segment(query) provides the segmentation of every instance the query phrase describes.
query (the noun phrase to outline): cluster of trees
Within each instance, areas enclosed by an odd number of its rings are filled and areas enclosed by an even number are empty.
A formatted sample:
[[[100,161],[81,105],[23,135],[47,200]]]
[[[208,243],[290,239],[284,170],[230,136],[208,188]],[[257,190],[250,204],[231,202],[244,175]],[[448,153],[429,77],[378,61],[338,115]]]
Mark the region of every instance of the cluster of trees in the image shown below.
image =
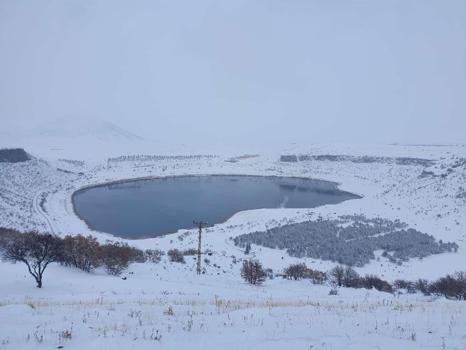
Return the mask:
[[[15,230],[0,228],[0,256],[4,259],[14,262],[20,262],[26,265],[29,273],[34,279],[38,288],[42,287],[44,273],[49,264],[56,262],[66,266],[71,266],[89,272],[98,267],[104,267],[109,274],[118,275],[132,262],[160,262],[164,252],[157,250],[142,250],[117,242],[109,242],[101,245],[94,237],[78,235],[61,238],[50,234],[40,234],[36,232],[21,233]],[[466,272],[457,272],[432,282],[421,279],[415,281],[397,280],[392,284],[374,275],[361,276],[350,266],[338,266],[326,272],[311,269],[302,263],[289,265],[284,271],[282,276],[292,280],[307,279],[318,285],[326,282],[335,287],[364,288],[393,293],[396,290],[405,290],[409,293],[421,292],[427,295],[439,295],[458,300],[466,300]],[[273,271],[264,269],[259,261],[254,259],[244,260],[241,269],[241,276],[249,283],[255,285],[263,284],[267,277],[273,278]],[[171,262],[184,262],[184,256],[198,253],[194,248],[183,251],[172,249],[167,252]]]
[[[397,157],[393,158],[389,157],[363,156],[336,155],[335,155],[299,155],[298,159],[301,161],[308,161],[312,160],[319,161],[324,161],[341,162],[346,161],[356,163],[380,163],[391,164],[404,165],[421,166],[425,167],[429,166],[434,165],[435,161],[427,159],[406,157]]]
[[[80,166],[78,167],[84,166],[85,162],[83,161],[60,158],[58,161],[70,164],[76,166]]]
[[[377,290],[390,293],[393,292],[393,287],[389,282],[385,281],[374,275],[360,276],[355,270],[348,266],[343,266],[339,265],[334,268],[328,272],[328,280],[333,286],[353,288],[363,288],[370,289],[374,288]]]
[[[298,161],[298,157],[295,155],[281,155],[280,158],[280,162],[296,162]]]
[[[351,267],[339,265],[332,269],[325,274],[327,280],[331,285],[341,287],[375,289],[381,291],[390,293],[403,290],[409,293],[414,293],[419,292],[425,295],[436,295],[459,300],[466,300],[466,272],[457,272],[453,274],[442,277],[432,282],[422,279],[416,281],[396,280],[392,284],[374,275],[361,276]],[[285,270],[285,276],[288,276],[286,272],[294,271],[292,267],[297,265],[292,265]],[[303,263],[301,269],[306,268]]]
[[[398,280],[394,281],[394,287],[397,289],[401,289],[405,290],[409,293],[421,292],[425,295],[440,295],[448,298],[460,300],[466,300],[466,272],[455,272],[457,273],[447,275],[436,280],[437,281],[430,282],[424,279],[419,279],[415,281]]]
[[[283,277],[294,280],[305,279],[309,279],[315,284],[322,284],[327,282],[334,287],[363,288],[370,289],[374,288],[380,291],[388,292],[392,292],[393,288],[388,282],[381,279],[376,276],[370,275],[363,277],[358,274],[355,270],[347,266],[337,266],[326,273],[308,268],[303,262],[299,264],[293,264],[284,269]]]
[[[174,156],[152,155],[125,155],[117,157],[108,158],[107,163],[118,162],[128,162],[143,161],[141,162],[150,161],[173,160],[196,160],[204,158],[214,158],[218,156],[212,155],[178,155]]]
[[[308,268],[304,263],[299,263],[297,264],[293,264],[287,267],[284,271],[284,277],[290,279],[296,280],[303,279],[309,279],[315,284],[322,284],[327,278],[326,273]]]
[[[42,234],[35,232],[29,232],[21,233],[15,230],[0,229],[0,254],[3,259],[14,262],[20,262],[26,265],[38,288],[42,288],[44,272],[50,263],[56,262],[66,266],[71,266],[89,272],[98,267],[104,267],[109,274],[119,275],[133,262],[159,262],[164,253],[157,250],[147,250],[143,251],[119,242],[109,242],[101,245],[94,237],[78,235],[61,238],[50,234]]]
[[[432,282],[422,279],[415,281],[397,280],[392,284],[374,275],[361,276],[352,268],[348,266],[339,265],[326,272],[310,269],[304,263],[290,264],[283,272],[282,277],[292,280],[308,279],[315,284],[322,284],[326,283],[330,284],[333,288],[337,287],[356,288],[375,289],[379,291],[391,293],[403,290],[412,293],[420,292],[426,295],[436,295],[459,300],[466,300],[466,272],[457,272],[452,275],[448,275]],[[243,265],[241,269],[241,275],[248,283],[257,285],[263,283],[268,275],[258,260],[251,259],[243,261]]]
[[[289,255],[300,258],[305,257],[327,260],[350,266],[362,266],[375,259],[375,250],[383,250],[385,255],[391,262],[399,264],[412,258],[420,258],[445,252],[456,252],[458,248],[457,244],[453,242],[436,241],[434,237],[413,229],[406,229],[406,224],[396,221],[381,219],[368,219],[362,216],[346,216],[336,220],[319,220],[281,226],[273,228],[263,232],[254,232],[235,237],[234,242],[237,246],[245,247],[249,244],[254,244],[276,249],[286,249]]]
[[[185,258],[183,257],[188,256],[197,255],[197,249],[191,248],[190,249],[184,250],[183,251],[176,249],[171,249],[167,251],[167,254],[171,262],[184,263],[185,263]]]

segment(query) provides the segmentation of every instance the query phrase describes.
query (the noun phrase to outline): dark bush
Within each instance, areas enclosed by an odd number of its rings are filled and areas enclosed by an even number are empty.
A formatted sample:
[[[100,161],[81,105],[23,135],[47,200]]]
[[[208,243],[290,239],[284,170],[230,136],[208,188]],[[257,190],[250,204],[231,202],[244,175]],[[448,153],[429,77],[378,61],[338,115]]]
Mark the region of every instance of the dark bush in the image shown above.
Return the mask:
[[[272,269],[270,268],[268,268],[264,270],[265,273],[267,278],[270,279],[274,279],[274,273]]]
[[[162,257],[165,253],[163,251],[159,250],[154,250],[148,249],[144,251],[144,255],[145,261],[151,262],[154,263],[158,263],[160,262]]]
[[[109,274],[116,275],[120,275],[122,271],[128,267],[129,263],[133,261],[138,254],[136,256],[134,249],[125,244],[117,243],[109,243],[100,246],[99,251],[99,257],[106,270]]]
[[[393,292],[393,288],[388,282],[381,279],[376,276],[372,275],[367,275],[363,278],[359,278],[359,285],[364,288],[369,289],[375,288],[376,290],[386,292],[392,293]]]
[[[101,264],[99,257],[99,244],[96,238],[89,236],[85,237],[81,235],[75,236],[67,236],[61,240],[59,258],[59,262],[64,265],[78,268],[84,271],[89,272]]]
[[[123,249],[129,249],[128,251],[130,258],[130,262],[141,263],[145,263],[146,261],[146,256],[144,252],[144,251],[141,250],[134,247],[131,247],[126,244],[122,246],[125,248]]]
[[[293,264],[287,267],[284,272],[285,277],[289,279],[299,280],[305,277],[306,272],[308,269],[304,263],[299,263],[297,264]]]
[[[396,289],[406,289],[408,293],[410,293],[411,294],[416,292],[415,282],[409,281],[399,279],[394,281],[393,286]]]
[[[261,265],[259,261],[255,260],[245,260],[241,269],[241,275],[247,282],[251,284],[256,285],[260,284],[264,282],[266,278],[266,274]]]
[[[325,273],[321,271],[315,270],[310,269],[308,268],[305,273],[304,279],[305,278],[309,279],[315,284],[322,284],[326,281],[327,277]]]
[[[415,289],[419,291],[425,295],[430,295],[429,284],[429,283],[427,280],[423,279],[419,279],[414,283]]]
[[[23,234],[15,230],[4,228],[0,228],[0,257],[2,252],[6,249],[7,245],[19,236]]]
[[[406,289],[413,283],[411,282],[406,280],[398,279],[394,281],[393,286],[397,289]]]
[[[183,251],[182,252],[184,256],[191,256],[196,255],[198,254],[198,250],[193,248],[189,248],[191,249],[187,249]]]
[[[343,286],[348,287],[353,287],[353,288],[357,287],[360,283],[360,277],[358,273],[353,269],[350,267],[345,267],[343,273],[343,277],[342,282]]]
[[[328,272],[328,276],[331,283],[339,287],[343,286],[343,282],[345,273],[345,269],[344,267],[339,265],[335,267]]]
[[[280,157],[280,161],[283,162],[296,162],[298,161],[298,157],[295,155],[281,155]]]
[[[466,272],[458,272],[453,275],[448,275],[444,277],[440,278],[429,286],[429,290],[432,294],[441,295],[449,298],[461,300],[466,300]]]
[[[176,249],[170,249],[172,250],[168,250],[167,255],[169,256],[169,260],[172,262],[185,263],[184,254],[180,250]]]

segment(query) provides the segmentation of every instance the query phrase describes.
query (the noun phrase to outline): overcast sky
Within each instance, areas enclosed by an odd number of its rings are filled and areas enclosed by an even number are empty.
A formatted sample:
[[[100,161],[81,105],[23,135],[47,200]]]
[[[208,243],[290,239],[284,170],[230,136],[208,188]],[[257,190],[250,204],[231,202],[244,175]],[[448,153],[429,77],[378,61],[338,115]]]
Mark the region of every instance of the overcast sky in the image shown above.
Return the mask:
[[[64,118],[106,119],[142,136],[164,141],[173,138],[194,143],[198,138],[235,145],[252,139],[264,144],[275,142],[323,143],[340,142],[367,143],[466,143],[466,0],[311,1],[238,0],[222,1],[65,0],[45,1],[0,0],[0,127],[12,130],[22,125]]]

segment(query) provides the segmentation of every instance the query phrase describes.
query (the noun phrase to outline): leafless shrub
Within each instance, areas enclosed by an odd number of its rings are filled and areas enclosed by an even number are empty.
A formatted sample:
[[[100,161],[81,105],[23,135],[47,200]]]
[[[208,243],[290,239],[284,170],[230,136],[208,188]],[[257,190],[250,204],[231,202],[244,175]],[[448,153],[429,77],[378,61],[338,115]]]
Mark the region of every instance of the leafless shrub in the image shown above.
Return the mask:
[[[429,284],[429,283],[427,280],[423,279],[418,279],[415,283],[415,289],[420,291],[421,292],[425,295],[430,295]]]
[[[164,314],[170,316],[174,316],[174,311],[172,306],[171,305],[167,308],[168,309],[164,311]]]
[[[342,266],[340,265],[335,267],[328,272],[329,280],[330,278],[331,283],[339,287],[343,286],[343,282],[345,273],[345,268]]]
[[[360,277],[358,273],[352,268],[348,266],[344,268],[343,277],[343,281],[342,279],[343,286],[348,287],[357,287],[360,283]]]
[[[360,286],[364,288],[369,289],[375,288],[376,290],[391,293],[393,292],[393,288],[388,282],[381,279],[376,276],[372,275],[367,275],[363,278],[359,279]]]
[[[183,251],[182,252],[184,256],[188,256],[197,255],[198,251],[198,250],[194,248],[189,248],[191,249],[187,249]]]
[[[305,273],[304,279],[305,278],[310,279],[312,283],[317,284],[322,284],[326,281],[327,277],[326,273],[325,273],[321,271],[310,269],[308,268]]]
[[[67,236],[61,241],[59,259],[61,264],[68,266],[73,266],[87,272],[89,272],[100,265],[99,256],[99,244],[95,238],[90,236],[85,237],[81,235],[75,236]]]
[[[154,250],[148,249],[144,251],[145,262],[146,261],[154,263],[158,263],[160,262],[162,257],[165,253],[163,251],[159,250]]]
[[[134,253],[131,248],[126,245],[116,242],[118,243],[110,243],[100,246],[99,251],[99,257],[107,272],[112,275],[120,275],[122,271],[126,269],[134,256]]]
[[[248,283],[256,285],[261,284],[266,280],[266,274],[262,267],[261,263],[256,260],[245,260],[241,269],[241,275]]]
[[[184,254],[180,250],[176,249],[170,249],[172,250],[168,250],[167,255],[169,256],[169,260],[172,262],[185,263]]]
[[[458,272],[453,275],[448,275],[444,277],[440,278],[429,286],[429,291],[434,294],[438,295],[442,295],[446,297],[461,300],[466,300],[466,272]]]
[[[1,228],[0,229],[0,257],[2,252],[6,250],[7,245],[19,236],[23,234],[13,229]]]
[[[415,293],[416,291],[415,283],[414,282],[400,279],[394,281],[393,286],[396,289],[406,289],[408,293]]]
[[[296,264],[293,264],[289,266],[285,269],[284,274],[288,279],[292,279],[297,280],[304,278],[307,270],[308,269],[304,263],[300,263]]]
[[[331,283],[336,286],[341,287],[349,287],[356,288],[360,287],[361,282],[359,274],[352,268],[348,266],[339,265],[332,269],[328,273],[328,277]]]
[[[69,330],[65,330],[59,333],[58,338],[59,338],[59,342],[61,343],[65,341],[73,339],[72,338],[72,331],[71,329]]]
[[[264,270],[265,273],[267,278],[270,279],[274,279],[274,273],[272,269],[270,268],[268,268]]]

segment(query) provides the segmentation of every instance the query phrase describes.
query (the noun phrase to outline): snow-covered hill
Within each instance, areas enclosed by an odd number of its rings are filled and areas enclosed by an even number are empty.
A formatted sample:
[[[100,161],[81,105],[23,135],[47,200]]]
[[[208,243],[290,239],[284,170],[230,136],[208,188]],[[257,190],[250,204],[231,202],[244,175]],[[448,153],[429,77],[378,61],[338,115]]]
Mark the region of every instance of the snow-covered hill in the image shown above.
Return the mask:
[[[254,231],[262,230],[286,223],[298,222],[321,216],[331,219],[343,215],[361,215],[405,222],[408,226],[445,242],[456,242],[459,248],[457,253],[445,253],[419,260],[411,260],[399,266],[382,258],[361,268],[361,272],[372,272],[393,280],[407,274],[411,278],[435,278],[451,271],[453,265],[457,270],[466,270],[466,215],[466,198],[464,186],[466,179],[466,167],[463,147],[431,147],[423,152],[428,162],[413,159],[421,153],[419,147],[404,147],[386,146],[383,152],[379,147],[378,157],[349,158],[364,154],[360,148],[350,153],[347,148],[346,157],[327,157],[328,154],[343,154],[342,149],[337,153],[334,147],[327,150],[320,146],[308,149],[307,155],[325,155],[313,157],[300,157],[301,161],[295,163],[279,162],[280,155],[245,157],[236,162],[231,162],[229,157],[161,157],[151,156],[122,157],[115,161],[98,161],[88,162],[69,159],[60,159],[44,161],[39,159],[23,163],[0,165],[0,187],[2,194],[0,217],[2,225],[19,229],[38,229],[63,235],[71,233],[90,233],[102,239],[109,239],[111,235],[90,230],[83,221],[75,215],[71,200],[72,193],[85,186],[118,180],[152,176],[167,176],[191,174],[235,174],[293,176],[324,179],[340,183],[340,188],[364,196],[359,199],[313,209],[265,209],[238,213],[231,219],[210,229],[213,235],[205,242],[215,251],[235,252],[238,248],[229,243],[228,238]],[[259,256],[275,269],[281,269],[296,258],[281,259],[285,252],[258,246]],[[128,242],[134,245],[150,245],[167,249],[172,248],[173,235],[168,237]],[[195,245],[196,235],[192,232],[183,242],[183,246]],[[319,268],[325,270],[335,264],[328,261],[317,261]],[[306,262],[315,264],[314,259],[306,258]],[[367,154],[373,155],[375,150],[367,150]]]
[[[156,143],[145,139],[108,121],[96,119],[89,119],[81,118],[77,119],[67,118],[24,128],[4,131],[0,147],[19,147],[26,148],[33,154],[50,159],[64,158],[93,160],[121,154],[125,152],[137,152],[155,147]]]
[[[378,254],[376,259],[356,270],[361,274],[375,274],[389,281],[399,278],[414,280],[418,278],[434,279],[445,274],[466,269],[466,152],[463,146],[377,146],[318,145],[285,151],[297,155],[298,162],[280,162],[280,152],[254,156],[228,155],[213,157],[163,157],[149,149],[135,155],[108,161],[99,150],[99,157],[90,157],[81,150],[75,158],[61,158],[48,151],[44,153],[46,160],[40,157],[21,163],[0,163],[0,221],[2,226],[53,232],[59,235],[80,233],[93,235],[102,242],[108,239],[124,241],[105,233],[92,231],[74,213],[70,196],[78,189],[95,184],[131,178],[193,174],[237,174],[291,176],[323,179],[337,182],[341,189],[359,194],[363,198],[311,209],[263,209],[240,212],[225,222],[205,230],[202,247],[212,252],[204,263],[206,275],[195,275],[196,261],[190,257],[185,264],[170,263],[165,257],[160,264],[132,264],[122,278],[108,276],[99,270],[90,274],[55,265],[49,266],[43,290],[35,289],[23,265],[0,262],[0,324],[0,349],[48,348],[62,346],[69,349],[88,348],[148,348],[181,349],[189,347],[208,349],[255,348],[281,349],[286,347],[309,349],[431,349],[466,349],[464,303],[415,295],[395,295],[373,291],[342,289],[338,296],[328,296],[329,286],[314,286],[308,281],[269,280],[261,287],[245,285],[240,276],[238,260],[255,257],[278,274],[291,263],[304,262],[311,268],[326,271],[336,265],[333,261],[288,256],[286,251],[253,245],[247,257],[242,248],[234,245],[233,238],[243,234],[307,220],[330,219],[345,215],[364,215],[369,218],[379,217],[404,222],[419,231],[433,235],[437,240],[458,243],[458,251],[433,255],[420,259],[412,259],[399,265]],[[196,248],[198,233],[194,230],[181,230],[177,233],[156,238],[125,241],[135,247],[164,250]],[[117,155],[134,154],[128,151]]]
[[[96,139],[110,142],[143,140],[142,138],[108,121],[95,119],[74,119],[68,118],[66,119],[60,119],[40,125],[26,131],[24,137],[57,138],[70,138],[78,139],[82,137],[92,137]]]

